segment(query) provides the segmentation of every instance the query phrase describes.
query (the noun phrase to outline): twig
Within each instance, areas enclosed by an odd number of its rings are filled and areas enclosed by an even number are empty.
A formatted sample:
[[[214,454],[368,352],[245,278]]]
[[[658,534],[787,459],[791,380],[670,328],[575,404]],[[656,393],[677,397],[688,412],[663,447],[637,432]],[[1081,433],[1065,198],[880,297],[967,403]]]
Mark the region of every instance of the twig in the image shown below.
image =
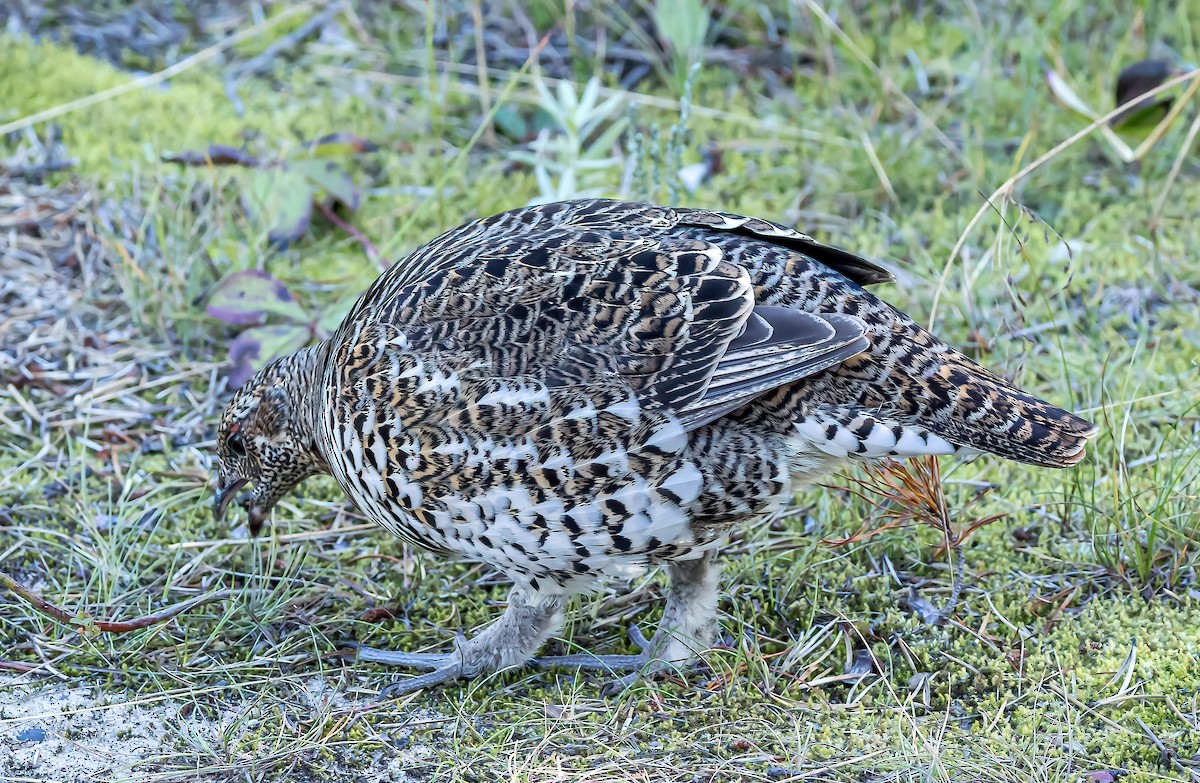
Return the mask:
[[[39,179],[45,174],[68,170],[77,165],[75,160],[54,160],[43,163],[10,167],[0,164],[0,173],[9,178],[32,179]]]
[[[1200,780],[1200,772],[1183,763],[1178,757],[1178,753],[1173,749],[1165,745],[1143,721],[1140,717],[1135,716],[1134,719],[1158,750],[1163,762],[1168,762],[1173,766],[1188,775],[1189,779],[1195,781]]]
[[[389,266],[387,260],[382,258],[377,246],[361,231],[341,218],[331,206],[323,200],[316,200],[316,206],[329,221],[358,241],[363,247],[366,254],[371,261],[377,263],[385,269]]]
[[[148,615],[125,621],[95,620],[84,614],[74,614],[47,601],[36,593],[0,571],[0,587],[6,588],[19,596],[38,612],[57,621],[75,626],[81,630],[90,629],[105,633],[124,633],[165,622],[189,610],[205,603],[226,599],[233,593],[226,588],[189,599]]]
[[[311,3],[301,3],[257,24],[233,35],[162,70],[87,96],[55,106],[25,117],[0,125],[0,136],[17,131],[143,88],[159,84],[183,72],[212,59],[222,52],[243,41],[258,35],[301,13],[311,10]]]
[[[357,534],[380,529],[376,523],[366,523],[342,528],[316,530],[297,533],[279,535],[275,537],[275,544],[282,545],[302,541],[309,541]],[[167,545],[165,549],[169,551],[234,545],[239,546],[247,546],[255,543],[256,539],[248,538],[234,539],[230,538],[201,541],[188,541],[178,542]]]

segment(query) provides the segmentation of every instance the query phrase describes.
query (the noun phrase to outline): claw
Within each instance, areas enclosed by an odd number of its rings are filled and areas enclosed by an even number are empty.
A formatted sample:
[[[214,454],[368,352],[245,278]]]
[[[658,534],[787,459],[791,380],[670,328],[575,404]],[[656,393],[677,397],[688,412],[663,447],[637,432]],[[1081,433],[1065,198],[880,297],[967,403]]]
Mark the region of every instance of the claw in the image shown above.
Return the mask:
[[[641,651],[635,655],[598,655],[587,653],[579,653],[568,655],[536,657],[531,663],[541,669],[568,668],[602,671],[615,675],[624,672],[605,685],[601,693],[606,696],[616,695],[626,690],[644,677],[668,671],[677,671],[680,666],[658,658],[657,654],[661,649],[655,639],[647,639],[636,624],[631,624],[627,629],[629,639]]]
[[[400,679],[381,690],[378,699],[384,700],[401,696],[462,677],[464,673],[459,653],[413,653],[374,648],[356,643],[347,644],[355,653],[354,658],[355,662],[367,662],[418,669],[427,672],[418,676]]]
[[[584,652],[569,655],[551,656],[542,656],[534,659],[533,663],[540,668],[546,669],[559,668],[576,668],[586,670],[600,670],[615,674],[619,672],[640,672],[655,660],[652,652],[653,642],[647,639],[636,624],[630,624],[627,629],[628,638],[641,651],[635,655],[597,655]]]
[[[625,692],[643,678],[644,674],[640,671],[634,671],[619,677],[617,677],[608,682],[601,687],[601,695],[605,697],[610,697],[617,696]]]

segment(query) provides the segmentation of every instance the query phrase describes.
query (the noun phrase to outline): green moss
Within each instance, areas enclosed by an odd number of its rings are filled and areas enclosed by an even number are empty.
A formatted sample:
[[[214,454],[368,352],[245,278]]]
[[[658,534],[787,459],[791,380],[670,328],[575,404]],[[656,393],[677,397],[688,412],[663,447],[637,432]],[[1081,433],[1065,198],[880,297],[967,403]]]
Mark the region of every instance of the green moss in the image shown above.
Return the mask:
[[[55,118],[71,156],[79,159],[81,171],[90,176],[161,171],[159,160],[163,153],[203,148],[212,143],[239,145],[245,137],[262,137],[266,154],[277,154],[303,140],[339,130],[389,139],[377,106],[362,97],[317,88],[315,77],[291,81],[280,89],[261,79],[245,79],[237,85],[246,110],[239,118],[219,76],[210,65],[201,65],[157,86],[140,89]],[[65,47],[10,37],[5,37],[0,59],[4,73],[21,74],[22,79],[0,79],[0,120],[11,121],[130,82],[131,76]]]

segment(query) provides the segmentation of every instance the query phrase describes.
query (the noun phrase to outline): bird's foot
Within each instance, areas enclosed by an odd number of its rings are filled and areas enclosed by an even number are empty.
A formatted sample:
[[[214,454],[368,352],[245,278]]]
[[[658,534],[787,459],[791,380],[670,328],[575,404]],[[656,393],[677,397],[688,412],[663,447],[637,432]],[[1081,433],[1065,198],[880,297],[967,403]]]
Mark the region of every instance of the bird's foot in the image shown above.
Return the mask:
[[[640,670],[653,659],[650,653],[651,644],[636,625],[631,625],[628,629],[629,639],[640,649],[641,653],[630,655],[599,655],[588,653],[552,656],[540,656],[534,659],[533,663],[543,669],[560,668],[573,668],[589,670],[602,670],[614,673],[633,670]]]
[[[395,698],[403,695],[465,676],[461,655],[461,647],[462,641],[460,637],[454,653],[416,653],[395,651],[375,648],[355,644],[350,646],[356,650],[355,661],[418,669],[427,672],[418,676],[399,680],[383,688],[379,695],[379,699]]]
[[[355,660],[427,670],[424,674],[396,682],[381,691],[381,697],[394,697],[457,679],[468,679],[526,664],[545,640],[561,623],[566,599],[562,596],[531,596],[515,587],[509,595],[508,605],[501,617],[470,639],[460,633],[456,639],[453,652],[447,653],[407,653],[356,646]]]
[[[347,646],[356,651],[354,658],[355,662],[363,662],[376,663],[391,666],[404,667],[427,671],[434,671],[447,665],[453,657],[453,653],[416,653],[395,651],[369,647],[352,643]]]
[[[565,668],[606,671],[612,674],[624,673],[603,687],[603,694],[609,696],[619,694],[633,685],[642,677],[676,668],[672,663],[656,656],[660,646],[655,639],[647,640],[637,625],[630,625],[628,629],[629,638],[641,651],[636,655],[599,655],[587,653],[553,656],[540,656],[531,662],[542,669]]]
[[[460,663],[454,662],[417,676],[398,680],[386,686],[379,692],[378,700],[384,700],[400,697],[416,691],[442,684],[449,681],[458,679],[464,676],[463,668]]]

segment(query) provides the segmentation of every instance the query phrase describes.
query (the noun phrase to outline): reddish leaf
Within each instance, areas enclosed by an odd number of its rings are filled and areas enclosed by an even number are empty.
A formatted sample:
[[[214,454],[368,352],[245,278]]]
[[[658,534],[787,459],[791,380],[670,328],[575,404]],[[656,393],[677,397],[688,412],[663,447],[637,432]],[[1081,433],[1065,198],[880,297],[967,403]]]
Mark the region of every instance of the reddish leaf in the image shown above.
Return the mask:
[[[228,346],[228,352],[231,368],[227,377],[227,383],[230,389],[240,388],[254,375],[256,360],[260,359],[261,343],[251,335],[244,332],[231,341]]]
[[[221,282],[210,297],[206,310],[210,316],[229,323],[240,325],[260,324],[269,314],[276,314],[295,321],[307,322],[308,314],[293,297],[284,284],[263,271],[250,270],[231,274]]]
[[[361,613],[360,620],[369,623],[378,623],[395,618],[397,614],[396,610],[388,607],[381,607],[377,606],[368,609]]]
[[[1088,783],[1115,783],[1117,777],[1114,772],[1106,770],[1097,770],[1084,773],[1084,777]]]
[[[164,154],[162,159],[166,162],[176,163],[181,165],[202,167],[228,165],[235,165],[249,167],[256,167],[260,164],[258,158],[242,150],[225,145],[213,144],[205,150],[198,150],[186,151],[175,154]]]

